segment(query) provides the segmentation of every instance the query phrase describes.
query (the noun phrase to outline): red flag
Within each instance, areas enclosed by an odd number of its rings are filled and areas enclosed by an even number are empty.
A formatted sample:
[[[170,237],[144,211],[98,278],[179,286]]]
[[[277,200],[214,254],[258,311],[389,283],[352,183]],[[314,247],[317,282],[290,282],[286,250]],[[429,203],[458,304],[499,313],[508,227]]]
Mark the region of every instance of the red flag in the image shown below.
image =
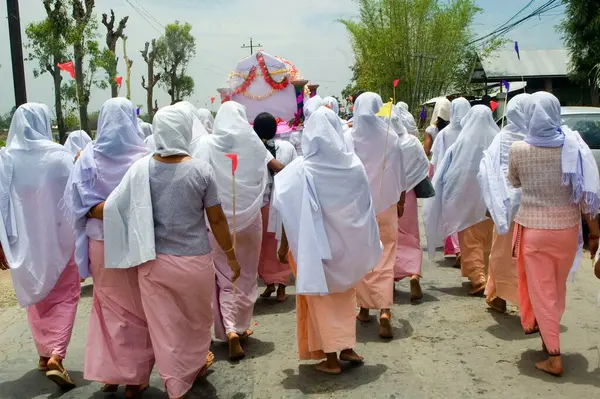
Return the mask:
[[[400,81],[400,79],[396,79],[395,81],[394,79],[393,85],[395,89],[398,85]]]
[[[225,156],[231,159],[232,163],[232,176],[233,174],[234,176],[238,166],[238,155],[233,153],[229,153],[231,154],[225,154]]]
[[[211,104],[214,104],[215,100],[215,97],[211,97],[210,100],[211,100]]]
[[[119,76],[116,76],[114,79],[114,80],[120,88],[121,86],[122,88],[123,77]]]
[[[494,111],[495,113],[495,109],[496,110],[498,106],[498,102],[492,100],[491,102],[490,100],[490,107],[493,113]]]
[[[63,71],[68,72],[73,79],[75,79],[75,72],[74,65],[72,61],[68,61],[70,62],[62,63],[63,64],[59,63],[58,62],[57,67]]]

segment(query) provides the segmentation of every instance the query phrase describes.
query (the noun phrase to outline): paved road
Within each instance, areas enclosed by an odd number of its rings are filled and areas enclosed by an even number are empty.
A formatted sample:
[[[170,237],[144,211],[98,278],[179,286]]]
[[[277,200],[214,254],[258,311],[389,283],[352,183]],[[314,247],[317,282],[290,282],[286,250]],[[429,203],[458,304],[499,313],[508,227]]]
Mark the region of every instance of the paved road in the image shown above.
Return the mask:
[[[542,358],[540,339],[523,335],[516,311],[503,315],[488,312],[482,298],[467,297],[468,287],[457,270],[441,260],[432,262],[425,260],[424,265],[424,301],[417,305],[410,305],[407,281],[397,284],[393,313],[394,341],[384,342],[378,338],[376,325],[357,325],[358,345],[356,350],[367,358],[364,367],[345,370],[341,376],[334,377],[317,374],[310,365],[296,361],[294,294],[283,304],[261,299],[256,305],[254,323],[255,334],[247,346],[248,358],[236,365],[226,360],[227,347],[218,343],[213,346],[217,361],[205,381],[194,387],[190,398],[260,399],[279,398],[498,398],[524,399],[538,398],[600,398],[600,313],[596,304],[600,282],[594,278],[589,260],[582,266],[576,283],[570,284],[567,311],[563,321],[562,348],[564,353],[565,375],[560,380],[535,371],[534,363]],[[85,338],[91,301],[91,286],[84,288],[67,363],[70,372],[78,384],[77,388],[61,395],[48,380],[35,370],[37,358],[27,325],[24,311],[15,307],[0,309],[0,399],[81,398],[123,398],[122,393],[106,396],[99,392],[100,384],[82,380]],[[144,397],[151,399],[166,398],[159,377],[154,373],[151,388]]]

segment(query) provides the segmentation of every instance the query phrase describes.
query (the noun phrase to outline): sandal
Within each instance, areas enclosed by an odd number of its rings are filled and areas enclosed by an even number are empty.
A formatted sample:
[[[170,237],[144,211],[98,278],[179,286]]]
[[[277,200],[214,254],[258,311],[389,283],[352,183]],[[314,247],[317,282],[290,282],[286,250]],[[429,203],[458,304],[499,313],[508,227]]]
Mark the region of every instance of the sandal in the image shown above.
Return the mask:
[[[49,371],[46,372],[46,377],[55,383],[60,389],[67,390],[71,389],[75,387],[75,383],[68,374],[66,370],[60,364],[54,363],[49,363],[48,365]]]
[[[204,376],[208,370],[212,365],[214,363],[215,357],[213,353],[209,351],[207,355],[207,359],[205,364],[200,370],[196,378],[197,379],[198,379]]]

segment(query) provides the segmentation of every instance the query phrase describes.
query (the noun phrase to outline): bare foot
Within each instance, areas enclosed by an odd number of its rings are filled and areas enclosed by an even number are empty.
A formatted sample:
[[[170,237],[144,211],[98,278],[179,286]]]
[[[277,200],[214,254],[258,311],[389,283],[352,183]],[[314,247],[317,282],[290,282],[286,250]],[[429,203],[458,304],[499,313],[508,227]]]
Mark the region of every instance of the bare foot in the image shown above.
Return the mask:
[[[245,357],[245,354],[242,347],[240,343],[240,337],[235,333],[229,333],[228,336],[229,352],[229,356],[230,360],[239,360]]]
[[[75,384],[66,371],[62,364],[62,359],[56,356],[52,356],[47,363],[49,371],[47,371],[46,376],[48,378],[52,381],[61,389],[66,390],[74,388]]]
[[[456,268],[460,269],[462,265],[462,263],[461,254],[459,253],[456,258],[455,265],[454,263],[453,267]]]
[[[486,300],[486,302],[490,308],[500,313],[505,313],[507,309],[507,305],[506,301],[496,296],[493,300],[489,301]]]
[[[423,293],[420,284],[420,277],[418,276],[412,276],[410,282],[410,290],[411,288],[410,300],[414,302],[415,301],[421,300],[423,297]]]
[[[38,370],[41,371],[48,371],[48,361],[51,359],[48,357],[44,357],[40,356],[39,358],[38,365]]]
[[[286,286],[282,284],[279,284],[277,291],[277,301],[281,303],[282,302],[283,302],[287,299],[286,290]]]
[[[389,339],[393,338],[393,332],[391,324],[391,312],[388,310],[382,310],[380,316],[380,327],[379,336],[382,338]]]
[[[329,374],[333,375],[337,375],[341,374],[341,368],[338,363],[338,365],[334,367],[329,366],[327,361],[321,361],[323,362],[319,363],[315,366],[316,370]]]
[[[370,318],[369,313],[369,309],[361,308],[358,315],[357,316],[357,320],[361,322],[367,323],[371,321]]]
[[[240,340],[245,340],[247,339],[254,334],[253,330],[249,329],[248,329],[240,336]]]
[[[563,375],[563,369],[562,360],[560,356],[550,356],[547,360],[536,363],[536,368],[548,374],[559,377]]]
[[[117,384],[110,384],[106,383],[106,385],[105,383],[101,389],[101,392],[106,393],[114,393],[118,391],[119,385]]]
[[[340,354],[340,360],[342,361],[346,361],[356,365],[365,363],[364,362],[364,357],[363,357],[359,355],[352,349],[345,349],[347,350],[343,350]]]
[[[262,298],[269,298],[276,291],[275,284],[268,284],[265,290],[260,296]]]
[[[207,355],[207,359],[205,365],[202,367],[197,376],[196,379],[203,377],[206,373],[213,363],[215,358],[214,354],[210,351],[209,351]]]
[[[124,397],[127,399],[131,399],[140,398],[143,393],[143,392],[147,390],[149,386],[149,384],[144,384],[140,385],[127,385],[125,390]]]

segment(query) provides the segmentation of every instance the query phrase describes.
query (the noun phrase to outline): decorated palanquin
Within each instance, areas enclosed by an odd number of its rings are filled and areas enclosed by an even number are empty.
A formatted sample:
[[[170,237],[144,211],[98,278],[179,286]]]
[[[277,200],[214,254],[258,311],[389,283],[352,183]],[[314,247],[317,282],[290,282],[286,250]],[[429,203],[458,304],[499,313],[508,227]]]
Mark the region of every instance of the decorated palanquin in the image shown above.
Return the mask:
[[[278,119],[278,134],[289,133],[302,123],[302,107],[305,96],[310,92],[305,92],[307,81],[303,79],[299,71],[291,62],[280,57],[275,57],[260,51],[240,61],[233,72],[229,76],[227,89],[219,89],[223,101],[232,100],[243,104],[246,108],[248,118],[251,123],[257,115],[263,112],[268,112]]]

